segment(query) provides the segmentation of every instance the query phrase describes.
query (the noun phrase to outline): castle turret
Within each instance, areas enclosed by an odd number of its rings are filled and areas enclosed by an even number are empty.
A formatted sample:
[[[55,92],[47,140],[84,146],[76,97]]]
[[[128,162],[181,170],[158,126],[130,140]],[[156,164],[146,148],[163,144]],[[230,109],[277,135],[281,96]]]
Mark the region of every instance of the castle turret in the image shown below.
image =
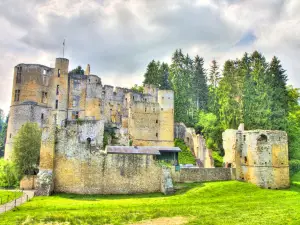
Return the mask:
[[[13,139],[22,125],[27,122],[36,122],[42,127],[47,119],[49,114],[48,101],[49,83],[49,79],[52,75],[53,69],[42,65],[36,64],[22,64],[15,65],[14,72],[14,77],[13,82],[11,104],[7,131],[7,135],[5,149],[5,159],[11,159],[13,144]]]
[[[87,64],[86,70],[84,71],[84,75],[90,75],[90,64]]]
[[[158,102],[160,106],[160,110],[159,119],[160,123],[159,134],[159,140],[163,140],[162,144],[160,145],[167,146],[173,146],[174,144],[174,92],[171,90],[159,90],[158,93]]]
[[[67,118],[68,100],[68,74],[69,60],[65,58],[57,58],[55,64],[54,73],[50,82],[51,89],[50,90],[50,102],[49,106],[53,109],[52,114],[54,119],[54,123],[58,125],[62,125]]]

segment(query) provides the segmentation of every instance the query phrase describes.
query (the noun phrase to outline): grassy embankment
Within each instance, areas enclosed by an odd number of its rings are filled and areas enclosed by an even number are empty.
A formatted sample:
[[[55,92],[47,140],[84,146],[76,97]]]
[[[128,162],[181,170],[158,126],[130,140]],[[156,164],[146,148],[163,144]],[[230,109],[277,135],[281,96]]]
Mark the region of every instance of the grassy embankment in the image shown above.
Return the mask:
[[[0,190],[0,205],[11,201],[22,196],[22,193],[17,191],[17,192],[2,190]]]
[[[59,194],[49,197],[36,197],[29,202],[24,204],[14,211],[8,212],[0,216],[0,224],[50,224],[67,222],[67,224],[126,224],[148,219],[163,217],[170,217],[181,216],[187,218],[190,224],[273,224],[300,224],[300,186],[298,186],[300,179],[300,174],[296,174],[293,179],[296,184],[287,190],[271,190],[261,189],[251,184],[235,181],[186,184],[180,184],[181,189],[173,196],[164,196],[159,193],[155,194],[131,195],[112,195],[108,196],[94,195],[88,195]]]

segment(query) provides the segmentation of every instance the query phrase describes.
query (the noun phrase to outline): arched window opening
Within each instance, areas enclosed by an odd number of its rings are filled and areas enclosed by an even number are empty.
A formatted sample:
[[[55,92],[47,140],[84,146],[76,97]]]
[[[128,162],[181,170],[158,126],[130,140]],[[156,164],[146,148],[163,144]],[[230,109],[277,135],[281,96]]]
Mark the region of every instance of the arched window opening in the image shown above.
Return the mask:
[[[267,143],[268,139],[266,135],[262,134],[258,137],[257,142],[259,143],[257,144],[262,144]]]

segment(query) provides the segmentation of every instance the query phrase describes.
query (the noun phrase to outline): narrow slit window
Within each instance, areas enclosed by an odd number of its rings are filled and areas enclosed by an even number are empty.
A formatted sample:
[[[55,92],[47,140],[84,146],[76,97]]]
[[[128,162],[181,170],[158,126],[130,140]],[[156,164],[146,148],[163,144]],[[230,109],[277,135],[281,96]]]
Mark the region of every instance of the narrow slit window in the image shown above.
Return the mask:
[[[22,67],[17,67],[17,72],[16,83],[21,83],[21,79]]]
[[[14,99],[15,103],[17,101],[19,101],[20,97],[20,90],[15,90],[15,94]]]
[[[42,92],[42,103],[46,104],[47,102],[47,92]]]
[[[56,91],[56,95],[59,95],[59,85],[57,85]]]
[[[55,109],[58,109],[58,100],[56,100],[55,105]]]
[[[58,69],[58,77],[60,77],[60,73],[61,73],[60,69]]]
[[[44,118],[44,114],[42,112],[41,116],[41,120],[45,119]]]

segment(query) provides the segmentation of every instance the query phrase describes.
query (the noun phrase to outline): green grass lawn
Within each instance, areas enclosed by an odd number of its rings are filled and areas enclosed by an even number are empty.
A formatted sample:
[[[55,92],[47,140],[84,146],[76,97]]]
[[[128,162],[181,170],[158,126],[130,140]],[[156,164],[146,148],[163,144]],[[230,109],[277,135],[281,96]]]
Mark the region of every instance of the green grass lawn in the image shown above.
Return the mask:
[[[224,182],[216,182],[185,184],[178,185],[182,188],[175,195],[169,196],[164,196],[159,193],[155,194],[133,195],[112,195],[108,196],[94,195],[88,195],[59,194],[49,197],[36,197],[29,202],[24,204],[14,211],[0,215],[0,224],[56,224],[68,221],[68,224],[126,224],[152,218],[182,216],[190,219],[188,224],[270,224],[274,225],[291,224],[300,224],[300,186],[294,185],[288,190],[275,190],[261,189],[251,184],[235,181],[228,181]]]
[[[15,192],[3,190],[0,190],[0,205],[10,201],[15,200],[13,199],[18,198],[22,196],[22,193],[20,192]]]

